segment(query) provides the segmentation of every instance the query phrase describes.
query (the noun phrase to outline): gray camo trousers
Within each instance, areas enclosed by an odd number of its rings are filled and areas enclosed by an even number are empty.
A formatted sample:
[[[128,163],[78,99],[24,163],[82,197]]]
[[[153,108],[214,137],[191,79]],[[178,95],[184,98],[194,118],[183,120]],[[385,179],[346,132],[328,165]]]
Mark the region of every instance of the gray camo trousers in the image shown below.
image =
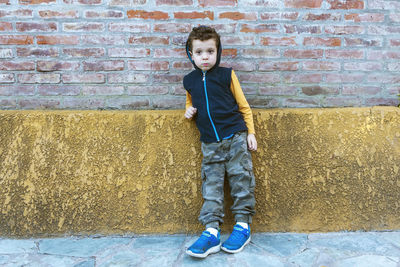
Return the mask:
[[[201,147],[203,155],[201,175],[202,179],[202,193],[204,201],[199,217],[199,221],[207,227],[219,228],[219,225],[223,223],[224,211],[224,180],[226,176],[230,186],[233,203],[231,210],[234,216],[236,222],[243,222],[252,223],[252,217],[255,213],[255,200],[254,196],[255,180],[252,168],[252,161],[251,154],[247,147],[247,132],[243,131],[235,134],[232,138],[216,143],[202,143]]]

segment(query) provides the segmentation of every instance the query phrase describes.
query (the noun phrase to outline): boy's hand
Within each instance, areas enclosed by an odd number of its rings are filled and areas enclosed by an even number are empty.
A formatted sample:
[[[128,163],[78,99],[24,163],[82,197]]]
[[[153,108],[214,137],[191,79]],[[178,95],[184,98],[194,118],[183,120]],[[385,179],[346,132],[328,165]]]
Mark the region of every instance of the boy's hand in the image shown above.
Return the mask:
[[[192,117],[196,114],[197,110],[197,109],[191,106],[187,108],[184,117],[185,115],[185,118],[189,119],[194,118]]]
[[[254,134],[248,134],[247,139],[248,149],[251,151],[256,151],[257,149],[257,142]]]

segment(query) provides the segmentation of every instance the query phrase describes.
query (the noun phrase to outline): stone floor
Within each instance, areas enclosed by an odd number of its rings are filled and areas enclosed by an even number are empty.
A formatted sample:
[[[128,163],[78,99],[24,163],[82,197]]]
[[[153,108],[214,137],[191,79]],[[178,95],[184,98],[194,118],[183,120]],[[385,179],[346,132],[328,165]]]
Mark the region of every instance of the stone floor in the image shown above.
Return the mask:
[[[213,254],[202,260],[193,258],[185,254],[185,250],[198,237],[191,235],[157,235],[135,236],[91,237],[76,237],[32,239],[0,239],[0,266],[54,266],[58,267],[65,266],[85,267],[90,266],[153,266],[157,267],[168,266],[210,266],[214,267],[223,266],[289,266],[300,266],[381,267],[400,267],[400,232],[366,232],[344,233],[306,234],[282,233],[253,233],[251,243],[239,254],[228,254],[222,251],[217,254]],[[222,240],[226,239],[228,235],[222,235]]]

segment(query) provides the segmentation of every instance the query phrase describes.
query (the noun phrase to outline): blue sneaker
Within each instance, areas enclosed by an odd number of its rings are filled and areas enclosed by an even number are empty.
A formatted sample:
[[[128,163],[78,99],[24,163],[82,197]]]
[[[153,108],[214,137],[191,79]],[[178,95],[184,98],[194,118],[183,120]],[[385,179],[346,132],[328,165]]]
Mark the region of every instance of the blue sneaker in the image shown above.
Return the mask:
[[[236,224],[231,234],[227,240],[222,244],[221,248],[225,251],[231,253],[237,253],[243,250],[244,247],[249,243],[251,239],[250,234],[250,229],[246,229],[241,226],[237,224]]]
[[[218,230],[218,237],[216,237],[209,232],[208,231],[204,231],[197,241],[193,244],[186,250],[186,254],[187,254],[194,257],[200,258],[204,258],[208,256],[209,254],[219,252],[220,250],[221,245],[220,240],[220,233]]]

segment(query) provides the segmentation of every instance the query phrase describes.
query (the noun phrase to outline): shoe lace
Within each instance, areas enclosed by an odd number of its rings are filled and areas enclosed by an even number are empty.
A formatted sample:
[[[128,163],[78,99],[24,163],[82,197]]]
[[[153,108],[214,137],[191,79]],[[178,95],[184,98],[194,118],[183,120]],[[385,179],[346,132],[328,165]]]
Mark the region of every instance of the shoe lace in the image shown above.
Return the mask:
[[[229,238],[231,242],[236,243],[240,242],[243,238],[244,236],[245,238],[245,234],[242,232],[237,230],[233,230]]]

